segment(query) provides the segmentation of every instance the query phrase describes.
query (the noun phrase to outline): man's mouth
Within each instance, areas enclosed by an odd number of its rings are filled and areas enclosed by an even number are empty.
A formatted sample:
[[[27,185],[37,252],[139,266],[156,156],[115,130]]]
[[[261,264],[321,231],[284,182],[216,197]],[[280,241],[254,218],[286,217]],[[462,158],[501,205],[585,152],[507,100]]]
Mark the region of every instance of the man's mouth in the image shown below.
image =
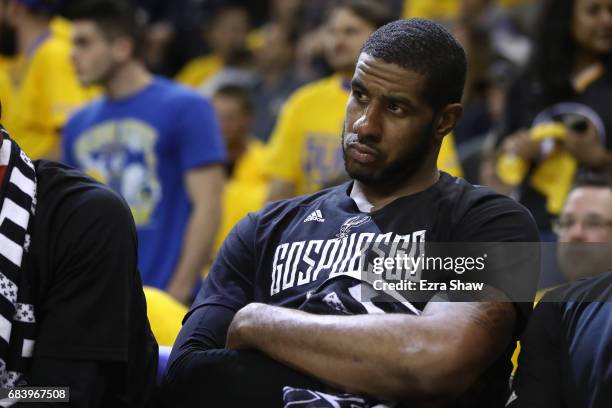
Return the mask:
[[[364,144],[360,143],[355,140],[349,140],[347,143],[346,148],[348,155],[354,160],[362,164],[368,164],[373,162],[377,160],[379,156],[378,152],[374,149]]]

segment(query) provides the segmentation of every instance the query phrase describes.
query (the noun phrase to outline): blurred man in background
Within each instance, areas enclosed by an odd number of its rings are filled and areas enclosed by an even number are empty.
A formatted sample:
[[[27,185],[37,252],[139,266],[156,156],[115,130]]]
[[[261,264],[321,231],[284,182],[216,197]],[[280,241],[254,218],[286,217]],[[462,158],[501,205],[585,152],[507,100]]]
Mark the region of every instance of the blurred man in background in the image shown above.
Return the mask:
[[[271,134],[282,106],[290,95],[305,82],[295,70],[295,54],[298,38],[298,33],[296,28],[283,27],[282,22],[272,22],[261,29],[262,42],[254,51],[256,70],[258,77],[254,87],[253,94],[255,117],[253,128],[254,136],[266,142]]]
[[[210,53],[189,62],[176,76],[177,81],[194,88],[198,88],[205,85],[207,81],[220,72],[225,66],[234,64],[236,60],[241,58],[247,48],[246,40],[250,25],[248,12],[244,7],[228,5],[220,7],[216,12],[210,26],[205,32],[206,41],[210,49]]]
[[[342,157],[340,138],[350,87],[350,82],[361,47],[368,36],[391,19],[389,11],[380,3],[368,0],[345,0],[334,4],[329,11],[327,22],[328,37],[325,45],[326,57],[335,74],[302,87],[292,95],[283,108],[271,138],[266,163],[266,173],[271,178],[269,201],[286,198],[301,194],[312,193],[346,178]],[[443,143],[439,161],[440,168],[455,175],[459,173],[452,140],[446,136]]]
[[[587,173],[579,177],[570,192],[560,215],[556,221],[554,227],[559,239],[557,251],[558,260],[561,271],[568,282],[597,275],[612,268],[612,176],[608,174]]]
[[[3,90],[5,113],[5,125],[15,136],[23,149],[33,158],[59,158],[59,144],[61,130],[70,114],[94,95],[92,90],[85,90],[80,84],[70,60],[70,49],[69,26],[66,21],[54,17],[62,2],[58,0],[10,0],[1,2],[3,20],[1,24],[9,24],[15,31],[17,56],[4,66],[10,79],[6,84],[10,89]]]
[[[263,173],[263,166],[265,162],[264,146],[262,142],[253,136],[250,131],[254,115],[254,108],[249,94],[246,89],[231,85],[226,85],[218,89],[212,100],[219,122],[228,156],[228,162],[226,166],[228,181],[225,186],[222,200],[223,206],[220,229],[215,240],[215,252],[219,249],[223,241],[234,225],[249,213],[259,210],[264,204],[267,194],[267,183]]]
[[[220,216],[220,198],[223,186],[225,153],[212,107],[200,96],[166,80],[152,76],[139,61],[141,32],[135,11],[125,0],[93,0],[80,4],[74,11],[74,61],[81,81],[86,84],[101,84],[104,88],[104,97],[81,110],[70,120],[64,131],[63,152],[66,162],[103,181],[122,194],[130,206],[136,222],[139,236],[139,262],[144,284],[164,289],[182,303],[189,302],[202,270],[210,255]]]

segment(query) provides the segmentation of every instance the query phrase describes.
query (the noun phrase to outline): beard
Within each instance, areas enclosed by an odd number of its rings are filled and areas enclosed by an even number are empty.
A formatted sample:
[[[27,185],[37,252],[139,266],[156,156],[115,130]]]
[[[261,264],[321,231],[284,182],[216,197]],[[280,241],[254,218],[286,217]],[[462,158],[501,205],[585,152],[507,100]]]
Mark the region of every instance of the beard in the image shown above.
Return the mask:
[[[345,126],[343,126],[342,137],[342,147],[345,170],[352,179],[356,180],[373,189],[390,188],[403,184],[415,174],[422,166],[431,151],[435,147],[434,130],[434,120],[432,120],[423,130],[418,136],[415,145],[396,160],[384,166],[379,167],[375,169],[367,169],[353,168],[349,163],[349,159],[347,155],[345,143]],[[367,138],[360,142],[376,150],[376,146],[368,143]]]

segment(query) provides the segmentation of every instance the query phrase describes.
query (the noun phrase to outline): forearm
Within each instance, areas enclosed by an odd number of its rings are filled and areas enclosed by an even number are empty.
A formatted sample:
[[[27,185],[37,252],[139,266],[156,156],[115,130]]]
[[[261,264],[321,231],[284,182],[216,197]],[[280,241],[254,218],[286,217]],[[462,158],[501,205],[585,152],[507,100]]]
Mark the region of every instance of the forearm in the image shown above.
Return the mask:
[[[259,406],[282,406],[282,388],[288,386],[312,389],[322,389],[322,384],[313,378],[288,367],[259,352],[243,350],[214,349],[203,351],[192,351],[179,358],[168,372],[163,388],[167,406],[175,408],[205,405],[231,407],[242,407],[246,404],[253,404]]]
[[[211,199],[211,202],[206,205],[201,205],[194,208],[190,215],[183,241],[183,247],[177,267],[169,285],[169,289],[170,293],[175,293],[179,288],[183,288],[183,292],[190,293],[201,274],[205,265],[209,261],[211,254],[215,236],[219,226],[221,214],[221,205],[219,199]]]
[[[258,352],[229,350],[223,349],[227,328],[234,315],[233,310],[220,306],[205,306],[194,311],[186,321],[175,343],[162,386],[164,401],[162,405],[173,408],[206,405],[243,407],[246,402],[260,406],[280,406],[282,398],[282,387],[286,385],[297,387],[316,388],[321,384],[315,379],[287,367]],[[206,395],[206,400],[202,400],[202,395]]]
[[[265,306],[266,310],[257,321],[245,321],[240,327],[230,328],[229,347],[258,349],[282,363],[303,371],[330,384],[346,391],[390,399],[448,397],[462,392],[491,361],[460,365],[457,361],[471,351],[463,349],[462,339],[452,334],[464,331],[465,319],[447,320],[443,323],[434,316],[415,316],[395,314],[386,315],[322,316],[277,307]],[[460,366],[465,369],[457,371]]]

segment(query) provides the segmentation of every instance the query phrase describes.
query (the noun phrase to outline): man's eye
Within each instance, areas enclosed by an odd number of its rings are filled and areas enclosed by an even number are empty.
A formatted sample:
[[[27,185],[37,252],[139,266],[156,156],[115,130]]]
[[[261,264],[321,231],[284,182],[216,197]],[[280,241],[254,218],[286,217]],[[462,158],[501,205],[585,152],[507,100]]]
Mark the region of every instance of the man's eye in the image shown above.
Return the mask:
[[[397,104],[390,103],[387,107],[388,110],[393,113],[401,113],[403,112],[402,108],[398,105]]]
[[[362,92],[358,90],[353,90],[352,92],[354,97],[359,101],[364,101],[366,98],[363,92]]]

